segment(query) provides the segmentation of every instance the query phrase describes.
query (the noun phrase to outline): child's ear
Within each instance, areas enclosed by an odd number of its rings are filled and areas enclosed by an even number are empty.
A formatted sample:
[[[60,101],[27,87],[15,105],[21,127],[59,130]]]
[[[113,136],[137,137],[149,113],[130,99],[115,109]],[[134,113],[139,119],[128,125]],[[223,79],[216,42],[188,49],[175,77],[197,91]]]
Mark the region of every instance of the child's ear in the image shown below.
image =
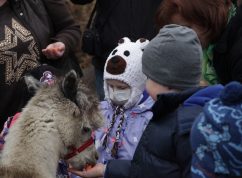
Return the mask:
[[[131,41],[128,37],[124,37],[122,38],[118,41],[118,45],[120,45],[124,43],[131,42]]]
[[[149,42],[150,41],[144,38],[141,38],[137,40],[136,43],[141,45],[140,46],[140,47],[142,51],[143,51],[148,44]]]

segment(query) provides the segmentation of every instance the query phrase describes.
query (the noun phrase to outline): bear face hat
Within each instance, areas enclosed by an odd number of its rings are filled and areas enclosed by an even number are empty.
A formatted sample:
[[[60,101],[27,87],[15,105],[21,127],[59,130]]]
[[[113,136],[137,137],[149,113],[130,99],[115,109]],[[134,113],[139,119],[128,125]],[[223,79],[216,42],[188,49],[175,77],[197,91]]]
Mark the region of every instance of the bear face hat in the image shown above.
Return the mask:
[[[131,87],[131,96],[129,100],[125,103],[124,108],[128,108],[132,106],[137,103],[139,99],[145,88],[145,83],[147,78],[142,71],[142,55],[145,48],[149,41],[143,38],[139,39],[135,42],[131,42],[130,38],[125,37],[118,41],[118,45],[110,54],[105,64],[104,71],[104,86],[105,98],[110,102],[106,80],[109,79],[113,79],[121,81],[127,84]]]

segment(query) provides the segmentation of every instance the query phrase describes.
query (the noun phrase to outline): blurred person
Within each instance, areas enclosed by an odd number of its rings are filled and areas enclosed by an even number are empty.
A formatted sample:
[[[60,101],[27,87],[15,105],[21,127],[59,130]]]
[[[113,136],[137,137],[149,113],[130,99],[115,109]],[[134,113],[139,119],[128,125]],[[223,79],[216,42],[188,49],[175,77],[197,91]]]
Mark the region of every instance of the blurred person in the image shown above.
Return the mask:
[[[236,14],[232,17],[227,26],[219,41],[216,44],[214,50],[214,54],[213,65],[217,74],[218,78],[218,81],[224,85],[234,81],[242,82],[242,53],[241,49],[242,41],[242,8],[241,1],[237,1],[238,6],[237,9]]]
[[[164,0],[161,4],[159,9],[157,13],[157,19],[156,17],[157,24],[161,27],[165,25],[173,23],[176,24],[187,26],[191,28],[196,31],[201,42],[203,49],[203,61],[202,72],[201,85],[211,85],[219,83],[219,81],[213,66],[213,51],[214,45],[220,38],[229,20],[235,13],[235,7],[230,0],[196,0],[192,1],[188,0],[176,0],[172,1],[168,0]]]
[[[93,27],[97,32],[98,37],[99,41],[98,49],[95,53],[92,61],[95,69],[96,85],[97,91],[101,101],[104,99],[103,81],[103,77],[104,65],[107,58],[111,51],[116,47],[118,40],[127,35],[132,41],[135,41],[141,37],[145,38],[149,40],[153,38],[158,32],[155,25],[155,13],[159,5],[162,0],[96,0],[96,12],[95,17],[93,20]],[[91,2],[94,0],[71,0],[73,3],[83,5]]]
[[[3,124],[7,119],[9,117],[20,111],[25,106],[26,102],[23,90],[23,85],[19,82],[25,73],[35,68],[43,63],[46,63],[62,70],[67,70],[74,67],[81,76],[81,70],[78,65],[73,56],[73,51],[80,37],[79,25],[76,24],[68,9],[67,8],[64,0],[37,0],[33,1],[17,0],[0,0],[0,64],[0,96],[1,100],[0,105],[0,128],[2,128]]]

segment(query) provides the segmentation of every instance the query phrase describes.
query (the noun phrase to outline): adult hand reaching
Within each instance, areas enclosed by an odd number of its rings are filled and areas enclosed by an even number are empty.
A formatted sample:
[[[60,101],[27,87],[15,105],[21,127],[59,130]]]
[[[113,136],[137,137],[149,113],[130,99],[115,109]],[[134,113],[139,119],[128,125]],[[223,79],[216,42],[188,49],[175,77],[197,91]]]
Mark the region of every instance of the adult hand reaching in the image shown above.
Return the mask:
[[[45,49],[42,49],[43,54],[49,59],[57,59],[63,56],[63,55],[65,51],[65,44],[61,42],[54,42],[56,43],[52,43],[48,45]]]
[[[97,164],[92,168],[87,170],[83,169],[85,170],[81,171],[71,168],[69,168],[68,171],[74,174],[84,178],[96,178],[103,177],[104,175],[105,170],[106,166],[106,165],[99,163]]]

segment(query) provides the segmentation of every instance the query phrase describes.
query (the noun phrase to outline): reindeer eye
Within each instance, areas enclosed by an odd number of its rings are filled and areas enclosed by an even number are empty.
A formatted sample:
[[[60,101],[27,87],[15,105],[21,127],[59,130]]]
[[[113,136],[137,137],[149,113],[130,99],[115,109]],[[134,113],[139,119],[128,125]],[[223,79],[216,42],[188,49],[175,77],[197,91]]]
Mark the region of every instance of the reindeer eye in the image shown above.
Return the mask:
[[[83,127],[83,132],[87,133],[92,131],[91,130],[91,129],[87,127]]]

